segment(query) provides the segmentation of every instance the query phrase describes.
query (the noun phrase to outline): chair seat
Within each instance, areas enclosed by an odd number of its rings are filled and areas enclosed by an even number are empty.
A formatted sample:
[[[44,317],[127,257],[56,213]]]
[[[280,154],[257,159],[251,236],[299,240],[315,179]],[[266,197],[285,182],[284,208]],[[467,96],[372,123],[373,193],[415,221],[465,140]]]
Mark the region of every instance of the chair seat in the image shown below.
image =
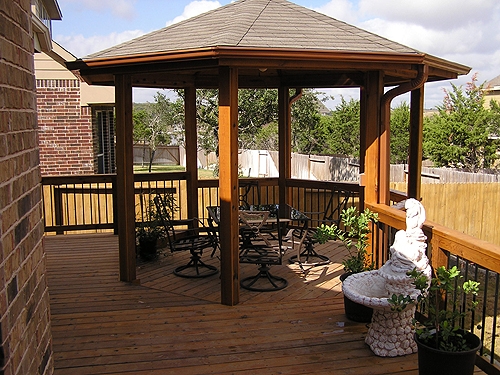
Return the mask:
[[[169,212],[161,195],[157,195],[154,200],[168,239],[168,245],[171,252],[185,251],[189,251],[191,255],[190,261],[185,265],[178,267],[174,270],[174,274],[181,277],[192,278],[198,278],[207,277],[218,273],[218,269],[214,266],[206,264],[201,260],[204,248],[212,248],[214,252],[217,247],[217,239],[209,228],[206,228],[200,220],[196,218],[181,220],[174,220],[169,216]],[[173,227],[177,225],[187,226],[187,229],[178,231]]]
[[[187,237],[178,239],[175,245],[171,251],[201,251],[206,248],[213,246],[213,238],[206,236],[200,236],[196,237]]]

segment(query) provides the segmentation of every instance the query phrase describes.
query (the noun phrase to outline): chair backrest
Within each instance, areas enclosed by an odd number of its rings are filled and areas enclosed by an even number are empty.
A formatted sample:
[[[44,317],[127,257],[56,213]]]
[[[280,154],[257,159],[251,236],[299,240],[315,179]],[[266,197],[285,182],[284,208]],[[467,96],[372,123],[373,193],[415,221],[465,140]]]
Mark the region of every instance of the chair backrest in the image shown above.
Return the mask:
[[[154,197],[154,202],[156,206],[157,212],[159,218],[161,223],[165,230],[167,239],[168,240],[170,249],[173,249],[173,245],[176,240],[175,230],[173,225],[173,221],[171,216],[170,211],[165,201],[160,194]]]
[[[349,201],[353,194],[353,193],[347,190],[333,190],[331,193],[330,199],[324,212],[323,221],[326,222],[332,222],[338,226],[340,222],[340,215],[343,210],[347,208]],[[336,203],[336,206],[333,205]]]
[[[209,215],[207,219],[210,226],[214,227],[214,223],[215,224],[218,226],[220,223],[220,206],[207,206],[206,208],[208,212]]]
[[[244,226],[241,232],[244,236],[246,229],[248,234],[252,235],[256,244],[252,243],[243,243],[240,252],[240,262],[244,263],[265,264],[282,264],[282,260],[285,250],[283,246],[282,231],[282,226],[280,222],[279,205],[266,205],[264,206],[259,206],[257,210],[246,211],[241,209],[240,214],[240,221]],[[268,207],[268,210],[260,210]],[[269,230],[268,226],[272,227]]]

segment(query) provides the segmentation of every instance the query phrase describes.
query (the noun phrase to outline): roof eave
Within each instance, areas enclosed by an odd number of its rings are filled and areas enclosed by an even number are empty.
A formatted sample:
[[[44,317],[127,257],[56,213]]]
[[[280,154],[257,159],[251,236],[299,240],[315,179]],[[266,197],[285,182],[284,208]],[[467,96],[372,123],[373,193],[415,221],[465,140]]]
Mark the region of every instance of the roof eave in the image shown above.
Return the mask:
[[[196,59],[205,58],[209,58],[228,59],[233,58],[274,59],[305,59],[318,60],[331,59],[347,61],[361,61],[411,63],[422,63],[425,55],[417,53],[394,53],[350,51],[348,50],[340,51],[316,49],[268,48],[235,47],[218,46],[187,50],[180,50],[163,52],[110,57],[81,59],[67,63],[70,69],[107,67],[114,66],[121,66],[129,64],[137,64]]]
[[[194,49],[121,56],[86,58],[66,63],[68,69],[86,71],[82,75],[89,73],[95,74],[102,69],[109,74],[114,68],[121,69],[128,66],[147,65],[207,60],[211,61],[218,60],[218,65],[241,67],[259,67],[286,66],[283,62],[290,64],[297,61],[322,62],[332,61],[350,64],[358,63],[363,64],[428,64],[433,73],[432,80],[438,80],[454,78],[460,75],[468,74],[471,68],[423,53],[373,52],[353,51],[344,50],[338,51],[319,49],[268,48],[220,46]]]

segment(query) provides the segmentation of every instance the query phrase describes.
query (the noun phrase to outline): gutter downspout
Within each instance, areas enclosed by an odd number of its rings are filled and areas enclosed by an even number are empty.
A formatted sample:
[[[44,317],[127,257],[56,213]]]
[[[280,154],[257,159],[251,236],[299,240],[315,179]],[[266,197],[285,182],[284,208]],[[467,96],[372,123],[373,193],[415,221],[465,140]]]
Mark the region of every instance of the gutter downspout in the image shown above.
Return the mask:
[[[303,93],[303,89],[301,88],[296,88],[295,90],[295,94],[291,97],[289,101],[290,108],[291,110],[291,105],[292,105],[298,100],[302,97]]]
[[[293,96],[290,96],[288,87],[285,91],[284,96],[281,96],[283,105],[282,112],[284,127],[279,136],[280,137],[279,158],[280,169],[279,178],[279,194],[280,206],[285,206],[285,204],[292,204],[291,200],[291,196],[287,187],[286,181],[291,178],[291,161],[292,157],[291,146],[292,142],[291,129],[291,109],[293,104],[303,96],[303,88],[295,88],[295,92]]]
[[[380,167],[379,170],[379,203],[389,205],[390,201],[390,104],[395,97],[422,87],[428,78],[428,65],[423,64],[418,66],[418,73],[416,77],[409,82],[404,83],[388,91],[382,96],[381,101],[380,147],[379,158]]]

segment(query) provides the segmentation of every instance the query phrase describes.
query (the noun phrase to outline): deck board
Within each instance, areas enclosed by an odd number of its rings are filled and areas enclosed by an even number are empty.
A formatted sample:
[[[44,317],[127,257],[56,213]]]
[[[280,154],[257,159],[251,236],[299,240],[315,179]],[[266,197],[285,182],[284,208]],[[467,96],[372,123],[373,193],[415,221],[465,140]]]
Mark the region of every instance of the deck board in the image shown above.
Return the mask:
[[[417,374],[417,355],[392,358],[381,358],[374,355],[364,342],[367,326],[345,319],[339,275],[343,272],[340,263],[344,253],[339,244],[330,243],[317,249],[332,258],[332,265],[313,268],[305,276],[296,265],[287,263],[272,269],[275,274],[287,278],[290,286],[278,292],[260,293],[241,290],[240,304],[231,308],[220,304],[220,281],[218,275],[203,279],[185,279],[172,275],[173,268],[188,261],[187,254],[166,254],[155,262],[138,264],[137,273],[141,285],[118,282],[118,248],[117,237],[112,235],[70,235],[45,237],[55,369],[55,375],[146,374],[240,374]],[[256,265],[241,265],[242,276],[255,272]],[[219,260],[207,258],[216,265]]]

